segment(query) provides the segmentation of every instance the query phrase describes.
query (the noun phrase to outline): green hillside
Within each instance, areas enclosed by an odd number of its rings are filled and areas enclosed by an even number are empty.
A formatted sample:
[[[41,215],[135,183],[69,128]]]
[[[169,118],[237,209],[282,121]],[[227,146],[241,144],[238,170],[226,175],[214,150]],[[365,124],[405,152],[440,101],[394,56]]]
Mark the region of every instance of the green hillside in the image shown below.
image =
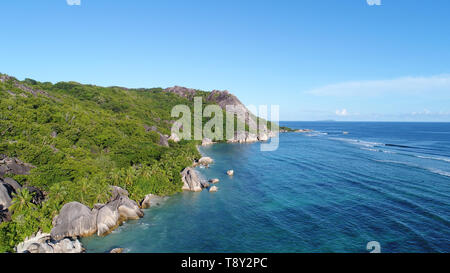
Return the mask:
[[[25,190],[17,194],[12,210],[12,221],[0,224],[0,252],[11,251],[14,245],[40,229],[46,232],[50,232],[52,218],[65,203],[77,201],[92,207],[96,203],[104,203],[109,197],[109,185],[116,185],[128,190],[132,199],[141,200],[146,194],[169,195],[180,191],[182,185],[180,173],[185,167],[192,165],[193,160],[199,157],[195,141],[168,142],[168,147],[160,143],[160,135],[170,135],[171,121],[170,113],[173,106],[183,103],[193,108],[192,101],[172,93],[164,92],[161,88],[147,89],[130,89],[115,87],[101,87],[90,85],[83,85],[75,82],[43,83],[28,79],[21,81],[3,75],[4,80],[0,82],[0,154],[10,157],[15,157],[35,166],[29,175],[16,176],[12,177],[22,185],[33,186],[43,190],[46,196],[45,201],[37,205],[30,203],[30,194]],[[199,95],[204,96],[205,92],[198,91]]]

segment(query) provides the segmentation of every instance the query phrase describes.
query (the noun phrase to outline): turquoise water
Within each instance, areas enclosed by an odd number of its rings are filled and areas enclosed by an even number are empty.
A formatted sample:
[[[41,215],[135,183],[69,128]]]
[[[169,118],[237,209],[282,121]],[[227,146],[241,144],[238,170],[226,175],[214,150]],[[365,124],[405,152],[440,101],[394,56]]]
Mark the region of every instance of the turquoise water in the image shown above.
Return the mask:
[[[333,122],[291,122],[281,124],[296,128],[310,128],[317,131],[309,134],[293,133],[280,134],[280,148],[274,152],[260,152],[260,143],[248,144],[219,144],[201,148],[202,153],[215,159],[215,163],[209,169],[199,169],[205,178],[220,178],[219,192],[181,193],[169,198],[161,205],[147,210],[143,219],[126,223],[108,236],[103,238],[93,237],[82,239],[88,252],[104,252],[116,247],[123,247],[128,252],[367,252],[366,245],[369,241],[379,241],[382,252],[450,252],[450,123],[355,123]],[[235,176],[230,178],[224,173],[229,169],[235,169]]]

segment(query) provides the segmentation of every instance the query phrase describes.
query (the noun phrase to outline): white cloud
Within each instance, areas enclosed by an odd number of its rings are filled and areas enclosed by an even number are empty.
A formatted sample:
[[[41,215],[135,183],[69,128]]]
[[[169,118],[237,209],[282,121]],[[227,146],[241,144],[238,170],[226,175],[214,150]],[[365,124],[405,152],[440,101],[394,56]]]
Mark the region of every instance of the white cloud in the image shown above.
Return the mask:
[[[366,0],[368,5],[372,6],[375,5],[380,6],[381,4],[381,0]]]
[[[431,111],[428,109],[424,109],[421,111],[416,111],[411,113],[410,115],[415,116],[450,116],[450,111]]]
[[[340,110],[339,109],[335,111],[336,115],[341,116],[347,116],[349,114],[347,110],[348,109],[344,109]]]
[[[442,74],[444,75],[439,75],[427,77],[405,77],[387,80],[352,81],[332,84],[306,91],[306,93],[321,96],[374,96],[386,94],[402,94],[406,95],[419,94],[429,94],[432,92],[441,92],[446,95],[450,94],[450,74]]]
[[[76,5],[78,6],[81,5],[81,0],[66,0],[67,4],[71,6]]]

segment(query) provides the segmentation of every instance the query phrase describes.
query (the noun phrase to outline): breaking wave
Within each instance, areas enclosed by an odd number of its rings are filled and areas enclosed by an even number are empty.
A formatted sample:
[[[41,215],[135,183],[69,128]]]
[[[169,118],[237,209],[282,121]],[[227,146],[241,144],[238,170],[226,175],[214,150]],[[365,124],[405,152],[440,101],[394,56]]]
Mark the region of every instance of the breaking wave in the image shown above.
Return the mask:
[[[391,160],[375,160],[376,162],[387,163],[402,165],[406,166],[420,169],[428,171],[432,173],[437,174],[443,176],[450,177],[450,172],[449,172],[434,168],[425,167],[412,163],[399,161]]]
[[[450,158],[439,157],[435,157],[427,156],[416,155],[416,157],[424,159],[428,159],[441,161],[448,162],[450,163]]]

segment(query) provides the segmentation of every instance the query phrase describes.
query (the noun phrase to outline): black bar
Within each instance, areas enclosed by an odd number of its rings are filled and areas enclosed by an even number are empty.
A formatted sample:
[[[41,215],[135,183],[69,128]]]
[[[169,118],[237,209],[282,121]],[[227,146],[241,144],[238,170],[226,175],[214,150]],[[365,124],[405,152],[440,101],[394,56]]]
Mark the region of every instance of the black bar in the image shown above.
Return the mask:
[[[4,264],[9,263],[17,265],[23,270],[28,266],[32,269],[36,269],[36,266],[44,268],[48,266],[53,267],[56,262],[71,265],[75,268],[80,267],[90,271],[96,267],[103,272],[110,270],[117,272],[119,266],[124,267],[136,272],[136,266],[142,267],[142,273],[151,272],[319,272],[323,270],[333,270],[340,269],[364,272],[368,270],[380,270],[377,272],[384,272],[392,270],[396,264],[401,267],[403,273],[408,268],[414,269],[424,265],[431,265],[436,266],[447,262],[450,256],[446,254],[266,254],[262,253],[254,254],[231,253],[227,254],[132,254],[1,254],[0,261]],[[214,266],[210,265],[214,260]]]

